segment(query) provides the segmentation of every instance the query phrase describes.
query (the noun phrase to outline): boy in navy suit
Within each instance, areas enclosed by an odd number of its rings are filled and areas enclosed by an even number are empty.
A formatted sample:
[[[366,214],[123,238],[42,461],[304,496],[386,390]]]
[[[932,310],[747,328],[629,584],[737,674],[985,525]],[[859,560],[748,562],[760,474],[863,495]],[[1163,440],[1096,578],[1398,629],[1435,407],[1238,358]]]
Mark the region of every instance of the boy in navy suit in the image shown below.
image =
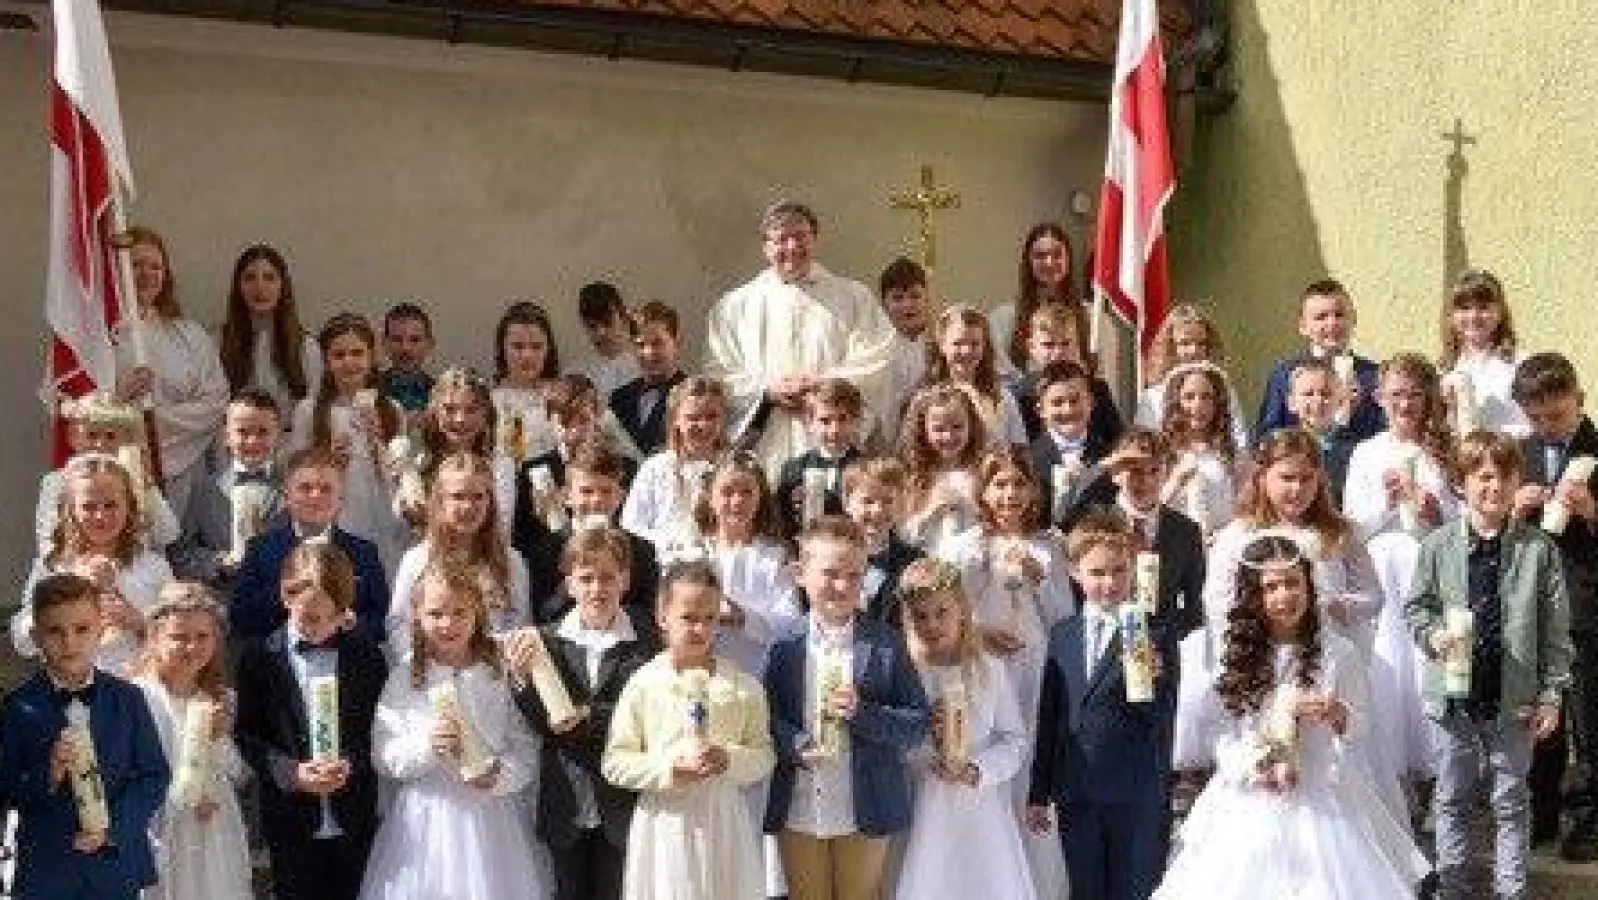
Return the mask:
[[[257,388],[244,388],[235,394],[226,408],[222,438],[228,457],[219,470],[198,481],[190,496],[188,509],[182,512],[182,535],[167,551],[177,578],[200,581],[229,594],[245,548],[233,548],[233,507],[234,487],[257,484],[254,528],[243,534],[247,539],[279,523],[283,510],[281,473],[274,461],[282,427],[281,413],[272,395]]]
[[[847,515],[862,530],[867,556],[867,567],[863,578],[861,612],[862,618],[899,625],[901,613],[897,606],[897,589],[901,576],[910,563],[924,555],[923,550],[897,537],[895,526],[902,509],[907,477],[903,466],[897,459],[878,457],[858,461],[848,466],[843,475],[844,508]]]
[[[800,537],[798,584],[809,595],[810,617],[806,634],[779,641],[772,648],[765,679],[777,760],[770,787],[764,830],[776,834],[791,900],[880,897],[890,836],[909,827],[912,805],[910,777],[904,754],[927,738],[930,721],[929,701],[900,636],[886,625],[856,617],[867,556],[860,528],[839,515],[817,519]],[[810,699],[824,692],[824,710]]]
[[[237,656],[235,679],[238,701],[234,734],[241,753],[259,779],[261,827],[271,857],[274,890],[278,900],[355,900],[377,825],[377,778],[371,762],[371,729],[387,673],[383,652],[359,629],[349,628],[356,593],[355,574],[346,555],[328,544],[306,543],[291,550],[283,564],[286,623],[266,636],[245,641]],[[311,745],[312,679],[332,675],[337,681],[338,759],[318,758]]]
[[[1091,426],[1095,407],[1094,378],[1086,369],[1075,363],[1065,362],[1048,365],[1033,377],[1036,411],[1040,418],[1042,433],[1029,445],[1029,455],[1044,492],[1046,521],[1056,523],[1066,520],[1082,502],[1084,490],[1095,480],[1097,463],[1109,453],[1110,441],[1101,437]]]
[[[1328,362],[1316,359],[1304,359],[1294,364],[1287,377],[1287,405],[1300,427],[1315,437],[1320,448],[1321,463],[1335,502],[1340,509],[1352,451],[1363,439],[1347,424],[1352,398]]]
[[[1295,368],[1305,360],[1322,360],[1335,367],[1333,360],[1340,356],[1350,358],[1352,365],[1352,383],[1345,385],[1353,397],[1350,415],[1346,421],[1356,443],[1374,436],[1385,428],[1385,416],[1375,401],[1379,367],[1372,361],[1351,351],[1349,345],[1356,322],[1356,314],[1352,299],[1342,284],[1334,279],[1322,279],[1309,284],[1301,294],[1298,331],[1309,343],[1309,348],[1278,361],[1270,373],[1262,400],[1256,431],[1256,439],[1277,430],[1299,424],[1298,418],[1288,404],[1289,380]]]
[[[680,366],[679,320],[676,311],[663,303],[651,301],[640,307],[634,317],[637,329],[635,344],[639,377],[625,383],[608,396],[609,407],[643,455],[647,456],[666,448],[666,398],[672,388],[686,377]]]
[[[12,897],[22,900],[132,900],[158,879],[149,835],[150,822],[164,801],[171,775],[156,728],[140,689],[94,666],[102,631],[97,586],[78,575],[60,574],[41,578],[30,599],[34,614],[33,636],[43,655],[43,668],[9,694],[4,701],[4,730],[0,737],[0,789],[17,811],[16,866]],[[105,830],[90,830],[82,823],[70,784],[69,766],[78,746],[65,731],[73,704],[85,706],[109,823]]]
[[[660,646],[647,610],[624,608],[621,601],[627,585],[628,541],[622,530],[611,527],[582,531],[565,545],[561,559],[568,593],[576,605],[558,621],[539,627],[544,646],[576,705],[587,713],[575,723],[552,722],[535,689],[525,685],[516,689],[515,700],[524,717],[543,740],[537,802],[537,835],[551,848],[556,886],[555,900],[620,900],[626,844],[636,793],[613,786],[600,775],[600,760],[620,692],[633,673],[656,655]],[[524,635],[514,632],[507,640],[507,660],[513,669],[524,672],[540,653]]]
[[[613,526],[625,496],[625,479],[630,472],[625,460],[594,441],[575,449],[567,462],[564,490],[552,502],[565,505],[560,528],[552,528],[546,516],[537,514],[531,504],[518,506],[512,529],[512,544],[529,562],[529,590],[534,618],[541,623],[556,622],[570,610],[572,599],[560,590],[562,583],[559,567],[550,563],[561,560],[564,548],[575,532],[599,525]],[[626,532],[628,581],[622,601],[624,606],[651,621],[658,578],[658,566],[652,543]]]
[[[859,457],[858,437],[865,409],[863,395],[856,386],[844,379],[825,379],[818,384],[805,398],[805,427],[812,449],[783,463],[774,493],[783,535],[790,538],[799,533],[806,524],[804,520],[808,478],[819,478],[823,485],[820,514],[835,515],[843,513],[842,474],[845,467]]]
[[[1561,807],[1561,791],[1567,753],[1566,731],[1574,740],[1574,757],[1582,775],[1572,787],[1572,825],[1560,851],[1567,860],[1588,863],[1598,858],[1598,504],[1598,473],[1583,479],[1567,476],[1571,462],[1582,457],[1598,457],[1598,429],[1583,411],[1584,396],[1577,372],[1569,359],[1559,353],[1540,353],[1527,358],[1517,368],[1510,392],[1531,423],[1533,434],[1520,444],[1525,460],[1525,482],[1515,497],[1515,518],[1540,524],[1548,501],[1557,499],[1569,514],[1563,531],[1552,535],[1559,549],[1567,588],[1574,656],[1566,727],[1536,747],[1531,777],[1534,842],[1557,839]]]
[[[1067,553],[1085,602],[1080,614],[1061,622],[1051,631],[1037,720],[1038,731],[1029,795],[1029,825],[1047,828],[1052,804],[1075,894],[1100,900],[1145,900],[1157,887],[1167,857],[1171,732],[1174,724],[1177,656],[1168,630],[1158,624],[1150,625],[1157,659],[1153,701],[1129,703],[1121,649],[1119,610],[1129,599],[1133,538],[1119,514],[1097,510],[1083,517],[1068,537]]]
[[[335,522],[342,503],[343,479],[341,466],[328,450],[313,446],[298,453],[287,463],[284,487],[288,521],[249,541],[232,597],[229,615],[230,635],[236,638],[263,637],[280,628],[288,617],[279,595],[283,561],[296,546],[307,543],[330,544],[342,550],[353,566],[355,586],[354,612],[357,627],[376,643],[383,639],[389,596],[387,579],[375,545],[336,526]]]

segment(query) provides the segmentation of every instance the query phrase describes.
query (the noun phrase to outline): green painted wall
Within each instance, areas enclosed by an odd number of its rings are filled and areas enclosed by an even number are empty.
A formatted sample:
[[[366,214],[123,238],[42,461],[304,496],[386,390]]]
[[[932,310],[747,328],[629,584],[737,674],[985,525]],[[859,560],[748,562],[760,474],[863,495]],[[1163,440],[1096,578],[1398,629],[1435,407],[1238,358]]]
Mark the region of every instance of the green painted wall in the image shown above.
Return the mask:
[[[1572,356],[1592,390],[1598,391],[1598,52],[1598,7],[1588,0],[1232,0],[1236,105],[1196,126],[1172,214],[1173,266],[1180,296],[1209,300],[1232,342],[1233,368],[1247,397],[1256,398],[1269,361],[1295,347],[1296,293],[1308,281],[1328,272],[1348,284],[1359,308],[1358,347],[1378,359],[1401,349],[1438,350],[1437,317],[1443,286],[1462,260],[1494,270],[1505,282],[1526,350],[1558,349]],[[1464,147],[1462,165],[1447,137],[1457,117],[1474,143]]]

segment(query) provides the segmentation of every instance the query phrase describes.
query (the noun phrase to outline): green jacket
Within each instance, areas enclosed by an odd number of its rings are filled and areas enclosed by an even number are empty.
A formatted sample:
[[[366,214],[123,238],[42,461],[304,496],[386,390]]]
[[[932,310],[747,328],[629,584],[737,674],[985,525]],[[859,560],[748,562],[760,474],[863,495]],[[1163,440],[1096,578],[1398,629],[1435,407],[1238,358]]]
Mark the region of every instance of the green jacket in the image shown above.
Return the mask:
[[[1539,703],[1557,705],[1571,681],[1570,669],[1573,653],[1565,582],[1556,544],[1538,528],[1511,520],[1502,531],[1500,591],[1504,646],[1500,710],[1500,718],[1511,719]],[[1424,688],[1427,713],[1435,718],[1444,712],[1443,672],[1432,648],[1431,637],[1444,624],[1444,610],[1451,606],[1468,606],[1469,535],[1465,516],[1439,527],[1422,540],[1409,597],[1404,612],[1409,631],[1429,661]]]

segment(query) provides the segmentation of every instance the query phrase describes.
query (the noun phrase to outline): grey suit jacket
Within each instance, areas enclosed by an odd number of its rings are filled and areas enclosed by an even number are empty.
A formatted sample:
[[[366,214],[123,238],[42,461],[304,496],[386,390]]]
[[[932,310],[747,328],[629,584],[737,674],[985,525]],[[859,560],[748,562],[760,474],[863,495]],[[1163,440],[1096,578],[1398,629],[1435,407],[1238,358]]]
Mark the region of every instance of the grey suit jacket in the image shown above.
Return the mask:
[[[1504,645],[1500,716],[1510,720],[1537,703],[1556,704],[1570,684],[1573,653],[1566,588],[1557,548],[1551,539],[1539,529],[1511,520],[1502,531],[1500,590]],[[1429,660],[1424,688],[1427,714],[1440,717],[1445,708],[1442,668],[1431,647],[1431,636],[1443,626],[1446,608],[1468,604],[1469,533],[1464,517],[1436,529],[1422,541],[1405,614],[1410,633]]]

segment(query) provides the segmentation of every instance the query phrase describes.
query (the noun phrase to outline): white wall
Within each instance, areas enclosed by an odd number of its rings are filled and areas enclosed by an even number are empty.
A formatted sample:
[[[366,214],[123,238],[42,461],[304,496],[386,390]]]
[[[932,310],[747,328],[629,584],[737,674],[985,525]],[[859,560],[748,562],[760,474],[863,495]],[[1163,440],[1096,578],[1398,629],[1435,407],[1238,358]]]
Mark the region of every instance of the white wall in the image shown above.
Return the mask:
[[[287,253],[308,324],[344,308],[376,313],[400,298],[431,302],[444,359],[486,362],[493,321],[508,300],[526,298],[549,304],[567,356],[581,349],[572,297],[582,282],[613,279],[629,298],[667,300],[682,312],[695,345],[707,303],[761,265],[754,221],[763,205],[785,195],[810,201],[824,217],[820,256],[830,267],[869,282],[915,231],[912,216],[887,209],[889,191],[912,186],[924,161],[964,195],[963,209],[940,216],[942,294],[951,299],[994,304],[1010,297],[1021,234],[1033,221],[1063,217],[1069,193],[1097,184],[1105,122],[1101,108],[781,77],[154,16],[114,15],[108,19],[130,152],[140,191],[133,218],[162,230],[172,244],[182,303],[194,317],[215,325],[234,254],[246,243],[268,241]],[[0,34],[0,300],[14,315],[0,334],[0,418],[13,424],[9,454],[0,454],[0,490],[17,513],[0,522],[0,537],[18,549],[0,560],[0,571],[21,573],[42,445],[36,396],[44,347],[41,297],[47,217],[45,106],[50,48],[47,31],[36,35]],[[42,6],[18,7],[42,18]]]

